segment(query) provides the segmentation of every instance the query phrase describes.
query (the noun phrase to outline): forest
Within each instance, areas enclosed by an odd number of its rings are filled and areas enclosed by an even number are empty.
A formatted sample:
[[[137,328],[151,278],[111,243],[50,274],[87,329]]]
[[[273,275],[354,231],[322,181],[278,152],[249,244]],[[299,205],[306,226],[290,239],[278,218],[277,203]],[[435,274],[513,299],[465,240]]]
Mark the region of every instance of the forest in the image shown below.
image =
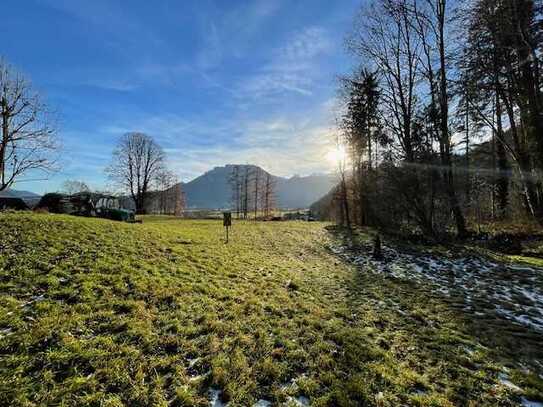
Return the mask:
[[[511,225],[528,224],[539,226],[543,223],[543,195],[541,173],[543,162],[543,129],[541,80],[542,22],[542,2],[529,0],[478,0],[474,1],[420,0],[377,0],[363,7],[347,39],[347,47],[354,59],[356,70],[341,79],[339,92],[343,112],[338,119],[338,148],[346,153],[338,165],[340,183],[334,191],[313,207],[321,216],[336,218],[341,224],[368,226],[420,234],[434,238],[454,235],[461,238],[480,231],[481,224]]]

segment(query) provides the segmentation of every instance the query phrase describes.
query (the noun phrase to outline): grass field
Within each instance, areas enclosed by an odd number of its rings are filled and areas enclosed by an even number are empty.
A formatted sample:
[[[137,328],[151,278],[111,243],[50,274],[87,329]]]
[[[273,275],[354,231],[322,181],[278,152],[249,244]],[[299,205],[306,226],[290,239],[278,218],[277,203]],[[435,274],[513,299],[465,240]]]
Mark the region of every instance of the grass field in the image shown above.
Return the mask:
[[[127,224],[57,215],[0,213],[0,405],[129,406],[207,406],[215,396],[214,405],[245,406],[289,405],[342,406],[372,405],[381,406],[415,405],[424,406],[509,406],[543,399],[542,335],[510,324],[495,330],[495,322],[475,317],[421,285],[360,271],[331,252],[339,237],[324,223],[282,222],[235,222],[229,245],[224,244],[221,222],[147,217],[142,224]]]

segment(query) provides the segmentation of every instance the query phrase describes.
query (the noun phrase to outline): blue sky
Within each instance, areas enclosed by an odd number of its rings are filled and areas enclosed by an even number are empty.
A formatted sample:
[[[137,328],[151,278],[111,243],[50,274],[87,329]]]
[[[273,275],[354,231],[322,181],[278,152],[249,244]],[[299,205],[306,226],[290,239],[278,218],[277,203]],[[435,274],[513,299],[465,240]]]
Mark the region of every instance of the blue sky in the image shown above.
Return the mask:
[[[143,131],[154,137],[168,154],[169,165],[184,182],[214,167],[230,163],[253,163],[281,176],[331,171],[333,166],[324,156],[333,145],[335,100],[338,76],[351,70],[352,62],[345,50],[344,40],[362,0],[184,0],[5,0],[2,8],[3,20],[0,33],[5,40],[1,51],[6,60],[28,77],[59,115],[59,136],[62,143],[61,170],[46,181],[17,183],[14,188],[41,192],[57,190],[65,179],[82,179],[95,188],[105,188],[109,184],[104,172],[118,138],[127,131]]]

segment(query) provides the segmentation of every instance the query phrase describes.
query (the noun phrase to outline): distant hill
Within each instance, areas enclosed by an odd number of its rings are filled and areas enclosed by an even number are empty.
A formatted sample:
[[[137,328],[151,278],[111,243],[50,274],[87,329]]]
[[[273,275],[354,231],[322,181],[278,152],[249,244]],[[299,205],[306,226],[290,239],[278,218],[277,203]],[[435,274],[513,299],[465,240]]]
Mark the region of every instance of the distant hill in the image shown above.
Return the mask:
[[[284,208],[306,208],[329,192],[332,187],[336,184],[336,178],[332,175],[312,175],[304,177],[296,176],[287,179],[280,178],[277,185],[277,192],[279,207]]]
[[[0,192],[0,198],[20,198],[28,204],[31,208],[38,203],[41,197],[40,195],[29,191],[23,191],[11,189],[7,189]]]
[[[187,208],[204,208],[208,209],[227,208],[231,206],[231,187],[229,181],[235,165],[227,165],[223,167],[216,167],[182,186],[186,196]],[[289,178],[272,176],[276,184],[275,188],[277,205],[281,208],[306,208],[326,194],[335,184],[335,178],[330,175],[313,175],[304,177],[296,176]],[[248,167],[251,172],[258,167],[253,165],[239,165],[241,173]],[[268,173],[261,169],[263,175]]]
[[[310,209],[313,216],[319,220],[333,220],[334,216],[336,215],[337,205],[334,204],[334,198],[338,195],[339,189],[339,185],[335,185],[330,191],[319,199],[310,205]]]
[[[34,198],[39,198],[40,196],[41,195],[28,191],[22,191],[11,189],[7,189],[3,191],[0,191],[0,197],[5,197]]]

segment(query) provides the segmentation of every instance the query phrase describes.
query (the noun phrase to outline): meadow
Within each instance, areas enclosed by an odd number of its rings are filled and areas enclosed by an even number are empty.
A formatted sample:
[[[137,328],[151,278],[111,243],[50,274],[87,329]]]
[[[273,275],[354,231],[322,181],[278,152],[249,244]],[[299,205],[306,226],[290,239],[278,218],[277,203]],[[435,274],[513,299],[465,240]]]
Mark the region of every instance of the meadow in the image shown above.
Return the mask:
[[[357,265],[339,252],[344,236],[330,224],[318,222],[234,222],[229,245],[224,243],[222,222],[214,220],[182,220],[166,217],[144,217],[141,225],[59,215],[20,213],[0,213],[0,405],[123,406],[261,406],[281,405],[344,406],[374,405],[379,406],[497,406],[534,405],[543,399],[543,332],[491,315],[467,311],[462,298],[446,297],[423,282],[371,271],[372,264]],[[363,231],[357,239],[368,241]]]

